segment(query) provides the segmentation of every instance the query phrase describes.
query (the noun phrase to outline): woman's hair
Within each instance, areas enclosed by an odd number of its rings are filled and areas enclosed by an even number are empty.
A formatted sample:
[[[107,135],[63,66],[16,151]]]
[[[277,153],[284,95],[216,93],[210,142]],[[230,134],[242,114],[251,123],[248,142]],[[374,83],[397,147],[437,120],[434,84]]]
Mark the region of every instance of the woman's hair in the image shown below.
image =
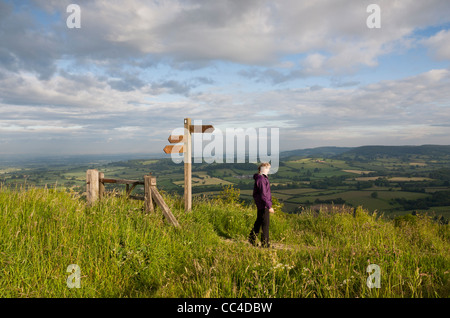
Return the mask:
[[[258,171],[260,172],[262,167],[269,166],[270,166],[270,163],[266,162],[262,163],[258,166]]]

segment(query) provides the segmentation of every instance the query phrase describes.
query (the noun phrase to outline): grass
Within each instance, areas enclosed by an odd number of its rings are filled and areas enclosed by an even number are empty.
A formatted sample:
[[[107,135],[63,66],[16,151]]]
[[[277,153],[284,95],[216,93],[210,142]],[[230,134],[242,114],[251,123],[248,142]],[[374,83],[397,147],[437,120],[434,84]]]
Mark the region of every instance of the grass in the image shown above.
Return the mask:
[[[0,297],[361,297],[450,297],[449,225],[441,225],[424,216],[406,217],[390,221],[359,208],[354,215],[342,210],[317,214],[310,212],[294,215],[278,212],[271,216],[270,236],[274,248],[266,249],[251,246],[245,241],[257,214],[253,206],[244,206],[234,197],[223,196],[219,199],[194,198],[193,212],[184,213],[181,198],[162,193],[181,226],[180,230],[166,223],[159,208],[153,214],[144,214],[141,201],[128,200],[123,197],[108,196],[93,206],[87,206],[83,197],[67,189],[9,189],[2,187],[0,193]],[[381,288],[369,289],[366,284],[367,276],[366,269],[369,264],[378,264],[381,269]],[[66,270],[71,263],[79,265],[81,272],[81,288],[68,288],[66,282],[69,275]]]

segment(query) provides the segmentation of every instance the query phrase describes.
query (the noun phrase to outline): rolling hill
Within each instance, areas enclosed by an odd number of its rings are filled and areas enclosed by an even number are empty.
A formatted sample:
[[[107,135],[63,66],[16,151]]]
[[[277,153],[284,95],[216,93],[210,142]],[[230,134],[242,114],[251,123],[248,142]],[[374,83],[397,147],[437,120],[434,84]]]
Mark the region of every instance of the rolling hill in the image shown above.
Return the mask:
[[[372,145],[366,145],[368,146],[352,147],[321,147],[284,151],[280,153],[280,158],[287,159],[295,159],[295,157],[309,157],[320,156],[326,158],[338,157],[345,158],[360,156],[367,158],[374,158],[382,156],[393,157],[401,157],[409,155],[415,155],[420,156],[422,155],[439,157],[446,156],[450,156],[450,145],[431,145],[409,146],[394,146]]]

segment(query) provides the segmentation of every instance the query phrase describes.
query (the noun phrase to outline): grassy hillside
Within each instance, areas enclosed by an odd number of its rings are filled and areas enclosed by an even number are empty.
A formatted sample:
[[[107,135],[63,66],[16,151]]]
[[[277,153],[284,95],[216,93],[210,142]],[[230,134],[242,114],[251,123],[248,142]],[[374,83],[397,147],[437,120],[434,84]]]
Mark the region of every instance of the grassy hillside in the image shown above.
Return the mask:
[[[342,210],[316,214],[310,212],[294,215],[278,212],[271,217],[271,241],[274,248],[266,249],[251,246],[245,241],[255,218],[255,209],[241,204],[232,190],[215,199],[195,198],[192,213],[184,213],[181,198],[165,196],[166,201],[181,225],[180,230],[164,222],[161,211],[148,215],[142,212],[142,202],[111,196],[91,207],[87,207],[84,199],[76,193],[65,190],[31,188],[27,190],[0,188],[0,297],[450,297],[450,236],[449,225],[439,224],[424,216],[407,216],[388,221],[359,208],[355,213]],[[381,288],[369,289],[366,284],[368,276],[366,269],[369,264],[378,264],[381,269]],[[66,282],[69,275],[66,270],[70,264],[78,264],[81,272],[81,288],[68,288]]]

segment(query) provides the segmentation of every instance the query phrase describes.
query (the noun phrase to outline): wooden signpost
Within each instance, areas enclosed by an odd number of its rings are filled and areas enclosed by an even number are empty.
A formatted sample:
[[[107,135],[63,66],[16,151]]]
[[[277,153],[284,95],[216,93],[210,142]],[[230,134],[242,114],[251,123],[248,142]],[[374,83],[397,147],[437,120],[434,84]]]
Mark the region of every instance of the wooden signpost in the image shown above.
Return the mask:
[[[185,152],[184,150],[184,146],[182,145],[167,145],[163,150],[166,154],[175,153],[181,153]]]
[[[168,139],[169,142],[172,143],[179,143],[183,142],[184,136],[185,135],[170,135]]]
[[[211,125],[191,125],[191,118],[184,118],[184,135],[172,135],[168,137],[168,142],[177,144],[182,142],[184,144],[174,145],[169,145],[164,148],[164,152],[167,154],[174,153],[184,153],[184,192],[185,210],[186,212],[191,211],[192,207],[192,142],[191,133],[210,133],[214,131],[214,127]]]

